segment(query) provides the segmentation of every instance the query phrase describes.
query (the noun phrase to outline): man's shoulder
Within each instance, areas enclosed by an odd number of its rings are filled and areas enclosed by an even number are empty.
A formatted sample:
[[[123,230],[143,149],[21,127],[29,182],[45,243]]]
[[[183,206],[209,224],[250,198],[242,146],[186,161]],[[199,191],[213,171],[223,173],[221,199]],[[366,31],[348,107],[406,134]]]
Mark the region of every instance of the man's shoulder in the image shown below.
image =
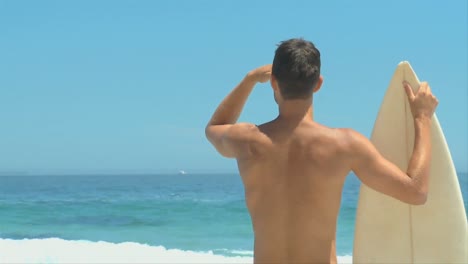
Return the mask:
[[[239,123],[233,124],[231,128],[230,129],[230,133],[234,134],[245,135],[245,133],[254,133],[259,131],[258,126],[254,125],[256,124],[241,122],[243,123]]]
[[[353,129],[349,128],[341,128],[340,127],[339,132],[342,138],[347,142],[351,144],[355,144],[363,141],[364,140],[369,140],[364,135],[357,131]]]
[[[366,149],[372,144],[368,138],[359,132],[353,129],[349,128],[337,128],[336,131],[337,138],[340,146],[342,150],[349,154],[353,156],[361,152],[362,149]]]
[[[233,148],[231,149],[236,149],[236,158],[245,159],[258,158],[261,154],[265,152],[265,148],[269,142],[258,126],[254,124],[248,123],[237,123],[232,125],[226,135],[227,139],[227,143]]]
[[[345,150],[352,148],[353,144],[357,141],[364,136],[355,130],[350,128],[330,127],[321,124],[315,123],[313,127],[309,128],[311,132],[310,135],[314,134],[321,142],[325,142],[328,144],[332,144],[340,149]],[[312,133],[312,131],[317,129],[321,131],[317,133]],[[311,141],[315,143],[315,140]]]
[[[309,127],[309,130],[320,130],[320,135],[328,137],[334,140],[341,140],[339,141],[347,140],[355,136],[356,133],[359,133],[354,130],[350,128],[334,127],[330,127],[316,122],[315,121],[311,127]]]
[[[249,123],[236,123],[231,126],[227,133],[227,137],[235,141],[247,141],[255,138],[260,132],[259,128],[255,124]]]
[[[232,130],[238,132],[252,132],[258,130],[258,126],[254,124],[245,122],[241,122],[232,125]]]
[[[336,131],[336,135],[345,139],[351,139],[357,136],[359,133],[355,130],[351,128],[334,128],[332,129]]]

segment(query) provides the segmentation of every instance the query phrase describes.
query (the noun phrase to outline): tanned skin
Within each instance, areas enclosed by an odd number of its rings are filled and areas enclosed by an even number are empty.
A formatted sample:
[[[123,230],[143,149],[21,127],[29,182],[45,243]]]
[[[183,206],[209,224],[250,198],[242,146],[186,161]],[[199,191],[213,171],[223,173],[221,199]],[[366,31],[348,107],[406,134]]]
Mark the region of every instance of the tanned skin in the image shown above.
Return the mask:
[[[415,141],[413,153],[406,172],[402,171],[382,156],[368,139],[354,130],[329,128],[313,121],[313,95],[306,99],[283,100],[277,82],[271,71],[271,65],[265,65],[249,72],[221,103],[213,115],[206,128],[206,136],[221,155],[237,159],[239,171],[244,184],[246,203],[251,217],[255,239],[254,248],[254,263],[337,263],[335,244],[336,224],[340,205],[342,189],[346,177],[352,170],[363,183],[375,190],[410,204],[417,205],[425,203],[427,195],[431,152],[430,132],[431,118],[438,103],[437,99],[432,95],[429,85],[423,82],[415,95],[408,83],[401,84],[408,96],[415,124]],[[247,99],[256,84],[270,81],[279,110],[278,118],[258,126],[248,123],[236,123]],[[313,92],[319,91],[323,80],[321,76]]]

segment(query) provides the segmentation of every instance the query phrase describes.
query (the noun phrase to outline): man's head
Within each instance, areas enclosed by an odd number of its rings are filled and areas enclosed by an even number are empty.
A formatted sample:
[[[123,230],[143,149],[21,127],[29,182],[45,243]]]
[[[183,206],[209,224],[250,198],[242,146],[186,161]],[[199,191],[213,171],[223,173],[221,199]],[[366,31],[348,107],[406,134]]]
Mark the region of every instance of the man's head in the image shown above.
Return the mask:
[[[276,51],[272,67],[272,84],[275,82],[274,86],[278,86],[281,96],[283,100],[304,99],[310,98],[314,91],[320,88],[321,83],[320,70],[321,63],[319,50],[315,47],[313,43],[302,39],[291,39],[286,41],[281,42]]]

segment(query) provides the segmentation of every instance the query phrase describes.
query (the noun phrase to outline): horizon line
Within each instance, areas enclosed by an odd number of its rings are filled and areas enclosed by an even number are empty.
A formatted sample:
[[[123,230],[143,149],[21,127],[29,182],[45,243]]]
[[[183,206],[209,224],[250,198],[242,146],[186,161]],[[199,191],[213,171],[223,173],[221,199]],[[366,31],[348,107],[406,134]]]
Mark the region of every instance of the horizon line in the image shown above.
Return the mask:
[[[183,175],[187,176],[191,175],[210,174],[239,174],[239,171],[230,171],[228,170],[224,171],[196,170],[191,172],[186,170],[172,171],[94,171],[76,172],[70,171],[66,172],[50,171],[38,171],[34,172],[30,171],[0,171],[0,177],[11,176],[127,176],[131,175],[135,176],[152,175]],[[468,171],[456,171],[457,175],[460,174],[468,174]],[[352,170],[348,174],[354,174]]]

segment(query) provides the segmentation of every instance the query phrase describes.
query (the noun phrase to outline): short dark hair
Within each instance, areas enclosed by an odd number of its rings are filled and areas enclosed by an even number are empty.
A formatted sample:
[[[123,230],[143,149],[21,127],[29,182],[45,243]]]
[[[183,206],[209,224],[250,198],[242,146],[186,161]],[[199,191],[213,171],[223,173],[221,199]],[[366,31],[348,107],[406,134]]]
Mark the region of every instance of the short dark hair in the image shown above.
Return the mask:
[[[277,80],[281,95],[285,99],[305,99],[312,95],[313,89],[319,80],[321,63],[320,58],[320,53],[313,43],[300,38],[296,38],[281,42],[276,50],[272,68],[272,73]]]

